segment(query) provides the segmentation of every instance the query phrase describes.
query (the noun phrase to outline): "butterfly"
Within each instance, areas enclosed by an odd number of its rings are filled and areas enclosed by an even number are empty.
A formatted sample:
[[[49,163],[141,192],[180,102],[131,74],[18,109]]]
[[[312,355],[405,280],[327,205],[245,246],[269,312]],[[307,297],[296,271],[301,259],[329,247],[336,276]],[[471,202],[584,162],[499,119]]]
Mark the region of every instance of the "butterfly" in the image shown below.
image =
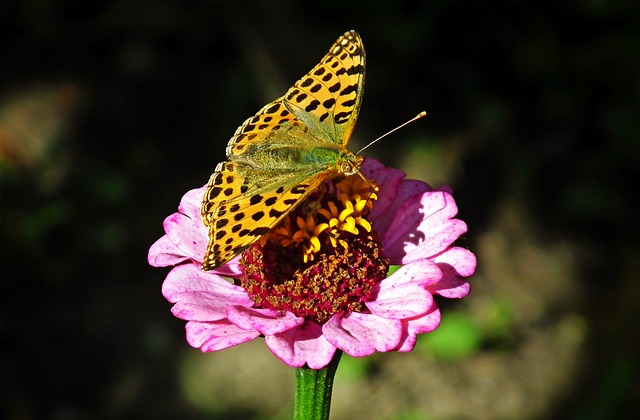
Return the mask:
[[[363,95],[365,72],[365,53],[361,37],[354,31],[348,31],[338,38],[329,51],[313,69],[299,80],[281,97],[266,105],[241,125],[230,140],[226,149],[227,160],[218,164],[208,183],[201,209],[202,220],[209,230],[209,242],[202,266],[204,272],[221,266],[245,250],[274,228],[325,181],[339,175],[358,174],[363,158],[346,149],[357,119]]]

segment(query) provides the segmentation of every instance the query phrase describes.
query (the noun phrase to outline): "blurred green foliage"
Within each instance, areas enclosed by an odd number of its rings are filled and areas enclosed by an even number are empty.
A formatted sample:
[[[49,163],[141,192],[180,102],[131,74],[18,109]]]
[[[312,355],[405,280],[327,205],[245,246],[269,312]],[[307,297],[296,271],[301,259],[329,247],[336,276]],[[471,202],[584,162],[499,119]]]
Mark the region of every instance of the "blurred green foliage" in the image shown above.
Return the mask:
[[[478,326],[471,317],[459,312],[453,312],[447,314],[443,319],[435,334],[428,334],[420,337],[417,348],[441,360],[455,360],[467,357],[479,350],[482,342],[482,335]]]

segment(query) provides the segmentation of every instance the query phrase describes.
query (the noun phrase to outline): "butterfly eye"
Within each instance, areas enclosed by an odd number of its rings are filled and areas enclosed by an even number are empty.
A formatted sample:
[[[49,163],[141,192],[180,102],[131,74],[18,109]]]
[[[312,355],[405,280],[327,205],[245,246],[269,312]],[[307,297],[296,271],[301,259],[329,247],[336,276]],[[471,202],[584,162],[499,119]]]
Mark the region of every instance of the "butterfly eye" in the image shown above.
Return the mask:
[[[355,168],[352,162],[347,161],[343,161],[341,164],[341,172],[346,175],[351,175],[355,172]]]

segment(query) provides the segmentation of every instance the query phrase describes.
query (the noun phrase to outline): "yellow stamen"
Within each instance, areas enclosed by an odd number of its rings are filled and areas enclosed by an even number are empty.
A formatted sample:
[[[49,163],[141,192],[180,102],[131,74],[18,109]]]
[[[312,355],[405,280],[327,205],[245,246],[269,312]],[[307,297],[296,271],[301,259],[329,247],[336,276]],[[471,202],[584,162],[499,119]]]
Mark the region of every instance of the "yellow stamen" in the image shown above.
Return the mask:
[[[330,211],[324,208],[317,210],[317,213],[323,216],[328,220],[332,219],[332,215]]]
[[[305,204],[300,215],[295,217],[295,221],[290,218],[286,218],[281,225],[270,233],[266,237],[279,242],[282,247],[293,246],[300,247],[302,259],[306,262],[314,260],[314,255],[320,251],[323,245],[348,248],[348,242],[345,238],[344,234],[359,235],[361,228],[370,233],[372,229],[371,223],[365,218],[373,206],[373,202],[377,199],[375,184],[370,182],[365,182],[357,176],[351,176],[341,180],[335,184],[336,199],[326,201],[327,191],[323,190],[320,197]],[[261,244],[267,243],[263,237]],[[325,220],[320,222],[319,217]]]
[[[345,221],[341,227],[341,230],[346,231],[347,231],[356,235],[360,232],[358,230],[356,227],[355,223],[355,219],[352,217],[348,217]]]
[[[358,224],[364,228],[367,232],[371,232],[372,227],[369,221],[361,217],[358,217],[356,221],[357,221],[357,225]]]
[[[337,216],[339,213],[338,209],[334,202],[333,201],[329,201],[331,202],[328,202],[329,209],[331,213],[330,214],[334,216]]]
[[[316,252],[320,251],[321,247],[320,241],[319,240],[317,236],[314,236],[309,239],[312,247],[315,251]]]
[[[313,232],[315,236],[317,236],[324,231],[329,228],[329,224],[327,223],[321,223],[317,225],[316,226]]]
[[[356,202],[355,209],[356,212],[361,213],[367,205],[368,201],[364,200],[360,200]]]
[[[338,219],[344,221],[347,217],[351,216],[354,212],[353,206],[352,206],[350,202],[348,202],[350,208],[347,208],[345,209],[339,214]]]
[[[315,225],[315,221],[311,215],[309,215],[307,216],[306,225],[306,230],[309,232],[313,232]]]

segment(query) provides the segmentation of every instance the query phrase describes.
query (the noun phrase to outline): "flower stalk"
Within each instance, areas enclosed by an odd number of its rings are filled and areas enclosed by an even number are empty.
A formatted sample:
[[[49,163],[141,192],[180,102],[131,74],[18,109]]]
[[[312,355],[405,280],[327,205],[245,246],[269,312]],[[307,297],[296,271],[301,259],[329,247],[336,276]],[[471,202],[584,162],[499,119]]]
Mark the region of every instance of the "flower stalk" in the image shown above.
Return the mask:
[[[296,369],[296,390],[294,414],[294,420],[324,420],[329,418],[334,377],[343,351],[337,350],[330,363],[326,367],[319,369],[312,369],[306,366]]]

